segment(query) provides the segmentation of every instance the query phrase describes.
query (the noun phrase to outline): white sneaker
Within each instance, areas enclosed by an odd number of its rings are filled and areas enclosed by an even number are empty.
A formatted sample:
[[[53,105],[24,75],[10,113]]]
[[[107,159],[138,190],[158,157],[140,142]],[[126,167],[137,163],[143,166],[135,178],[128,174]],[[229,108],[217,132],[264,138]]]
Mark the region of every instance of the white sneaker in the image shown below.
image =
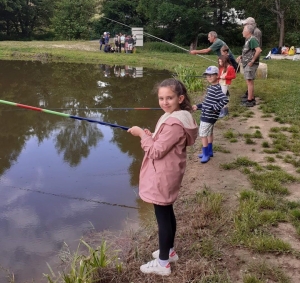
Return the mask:
[[[152,273],[160,275],[167,276],[171,274],[171,270],[170,263],[168,263],[166,267],[161,266],[158,261],[159,260],[155,259],[141,266],[140,265],[140,270],[144,273]]]
[[[169,255],[169,262],[176,262],[179,258],[176,252],[174,251],[170,254]],[[153,252],[152,255],[153,258],[158,259],[159,257],[159,250],[157,250]]]

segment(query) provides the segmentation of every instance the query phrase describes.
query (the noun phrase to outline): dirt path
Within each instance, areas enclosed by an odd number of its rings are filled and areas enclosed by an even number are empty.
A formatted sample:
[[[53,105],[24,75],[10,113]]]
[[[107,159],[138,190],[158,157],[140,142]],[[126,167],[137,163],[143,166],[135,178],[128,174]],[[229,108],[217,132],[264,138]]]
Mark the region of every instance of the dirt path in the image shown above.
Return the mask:
[[[227,120],[223,119],[216,124],[214,134],[214,144],[220,145],[231,152],[229,153],[215,152],[213,157],[207,164],[201,164],[197,155],[201,152],[200,138],[192,150],[194,151],[189,160],[185,177],[183,181],[182,195],[189,194],[194,191],[201,190],[208,187],[211,191],[224,194],[226,205],[231,210],[238,206],[238,199],[240,191],[251,188],[251,183],[247,180],[247,176],[238,170],[224,170],[220,168],[220,164],[232,162],[238,157],[246,157],[263,165],[267,164],[265,157],[274,155],[263,153],[262,141],[272,142],[268,135],[272,127],[290,126],[274,122],[273,117],[267,118],[260,118],[263,114],[257,106],[249,109],[253,113],[251,118],[244,119],[240,117],[231,117]],[[232,282],[243,282],[242,277],[249,263],[265,261],[282,268],[286,275],[290,277],[294,283],[300,282],[300,260],[292,255],[274,255],[274,253],[260,254],[256,254],[249,250],[241,248],[234,248],[224,254],[225,267],[228,269]],[[276,236],[289,243],[296,251],[300,252],[300,242],[292,225],[288,223],[281,223],[272,231]],[[246,144],[243,134],[252,134],[258,129],[262,134],[264,139],[255,139],[256,144]],[[291,194],[287,198],[291,200],[300,200],[300,189],[298,184],[287,185]],[[296,173],[295,169],[292,165],[276,159],[276,164],[292,175],[299,177],[299,173]],[[238,142],[232,143],[222,135],[230,129],[238,135]]]

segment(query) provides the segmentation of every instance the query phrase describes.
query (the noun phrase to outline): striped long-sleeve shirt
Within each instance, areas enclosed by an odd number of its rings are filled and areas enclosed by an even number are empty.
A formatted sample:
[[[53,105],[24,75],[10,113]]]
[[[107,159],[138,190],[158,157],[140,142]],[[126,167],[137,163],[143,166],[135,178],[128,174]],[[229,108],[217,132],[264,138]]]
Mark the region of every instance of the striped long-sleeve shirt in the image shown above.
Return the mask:
[[[201,121],[213,124],[216,122],[219,116],[221,110],[229,101],[227,97],[222,91],[221,86],[218,84],[214,85],[210,85],[207,89],[207,93],[205,99],[202,104],[198,104],[197,107],[202,109],[202,112],[200,120]]]

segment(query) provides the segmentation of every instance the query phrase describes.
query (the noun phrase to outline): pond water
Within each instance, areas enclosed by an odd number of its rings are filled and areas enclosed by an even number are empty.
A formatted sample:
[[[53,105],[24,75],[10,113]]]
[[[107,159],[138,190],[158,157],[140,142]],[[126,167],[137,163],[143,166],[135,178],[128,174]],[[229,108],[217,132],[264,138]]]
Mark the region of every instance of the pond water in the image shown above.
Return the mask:
[[[124,229],[128,219],[138,222],[142,220],[149,207],[138,198],[138,176],[143,155],[139,139],[130,135],[124,130],[35,111],[27,110],[8,105],[0,104],[0,193],[0,282],[8,282],[6,269],[14,273],[16,282],[33,282],[46,282],[41,273],[50,273],[45,262],[54,263],[65,241],[70,247],[77,247],[79,238],[88,230],[94,228],[98,231]],[[47,109],[96,120],[130,127],[136,125],[153,129],[159,117],[163,114],[161,110],[124,110],[124,108],[149,107],[158,108],[157,97],[151,93],[154,84],[172,75],[166,71],[146,69],[141,67],[54,63],[43,64],[39,62],[9,61],[0,61],[0,99]]]

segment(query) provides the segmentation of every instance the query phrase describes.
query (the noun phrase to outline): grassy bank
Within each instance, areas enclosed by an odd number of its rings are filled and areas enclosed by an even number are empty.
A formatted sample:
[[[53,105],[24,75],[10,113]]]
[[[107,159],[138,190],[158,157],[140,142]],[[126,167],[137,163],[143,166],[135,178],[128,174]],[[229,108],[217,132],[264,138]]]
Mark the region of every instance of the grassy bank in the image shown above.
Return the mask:
[[[29,42],[5,41],[0,43],[0,59],[5,60],[39,60],[48,62],[53,61],[60,61],[78,63],[90,63],[95,64],[99,63],[104,64],[111,64],[139,66],[161,69],[173,70],[179,64],[191,67],[193,66],[201,72],[206,66],[215,63],[211,61],[217,61],[215,56],[209,55],[206,60],[198,56],[193,56],[186,53],[188,52],[173,53],[149,51],[142,48],[138,48],[136,53],[130,54],[120,53],[104,53],[103,51],[99,52],[99,43],[95,41],[67,41],[51,42],[31,41]]]
[[[157,247],[157,229],[153,214],[149,213],[149,222],[136,231],[122,231],[117,237],[103,234],[94,234],[83,244],[87,249],[86,255],[70,252],[65,272],[50,271],[48,277],[48,282],[163,282],[226,283],[299,282],[300,275],[294,278],[296,271],[288,266],[293,263],[300,267],[300,250],[299,246],[300,232],[300,203],[296,188],[300,187],[300,86],[299,61],[283,60],[268,60],[268,78],[255,80],[256,95],[262,99],[259,105],[254,108],[244,108],[240,106],[240,96],[246,89],[245,81],[240,74],[231,86],[230,116],[218,122],[215,130],[222,135],[217,138],[214,147],[217,154],[207,165],[199,165],[196,155],[200,150],[199,143],[189,151],[189,165],[186,180],[182,188],[179,200],[175,204],[178,227],[176,238],[176,248],[181,259],[172,267],[172,276],[165,278],[153,275],[144,275],[139,272],[139,266],[150,260],[151,254]],[[201,74],[205,68],[214,63],[203,58],[186,54],[140,51],[134,54],[107,54],[98,52],[98,42],[0,42],[0,59],[60,61],[83,63],[121,64],[166,69],[175,72],[179,65],[189,67],[193,74]],[[237,188],[228,191],[216,189],[212,179],[223,178],[225,185],[231,186],[225,176],[235,175],[234,182]],[[192,93],[192,101],[198,101],[202,96],[200,91]],[[222,157],[218,166],[210,167],[218,157]],[[282,226],[287,224],[290,230],[278,232]],[[243,145],[238,156],[235,144]],[[205,172],[203,179],[196,179],[201,172]],[[212,55],[208,59],[216,60],[216,56]],[[102,244],[95,244],[97,237]],[[209,179],[209,170],[214,172]]]

